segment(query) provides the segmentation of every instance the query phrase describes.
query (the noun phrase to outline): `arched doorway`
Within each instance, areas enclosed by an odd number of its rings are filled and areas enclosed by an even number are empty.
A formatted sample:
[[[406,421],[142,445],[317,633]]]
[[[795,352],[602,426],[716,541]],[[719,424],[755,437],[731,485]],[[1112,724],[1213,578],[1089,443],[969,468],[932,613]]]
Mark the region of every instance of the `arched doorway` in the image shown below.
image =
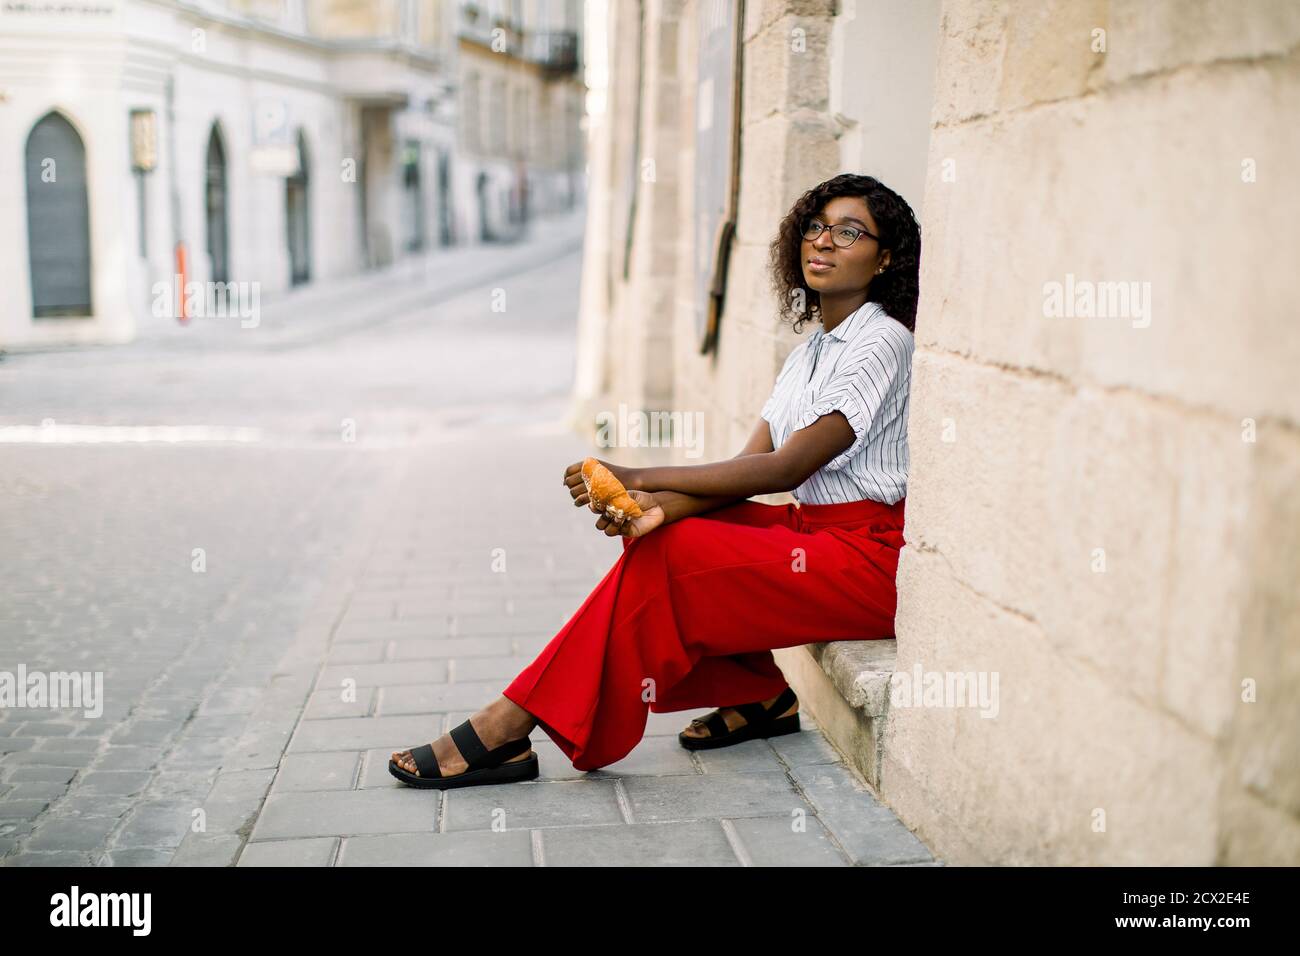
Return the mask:
[[[205,204],[206,208],[206,242],[210,265],[210,279],[214,282],[229,282],[229,239],[226,154],[218,126],[214,123],[209,136],[206,158]]]
[[[286,179],[286,230],[291,272],[291,285],[297,285],[309,281],[311,276],[311,241],[309,207],[309,159],[303,134],[300,130],[296,139],[299,156],[299,170]]]
[[[92,315],[91,296],[89,217],[84,143],[69,121],[57,112],[50,112],[35,124],[27,140],[25,162],[28,223],[28,241],[33,317]]]

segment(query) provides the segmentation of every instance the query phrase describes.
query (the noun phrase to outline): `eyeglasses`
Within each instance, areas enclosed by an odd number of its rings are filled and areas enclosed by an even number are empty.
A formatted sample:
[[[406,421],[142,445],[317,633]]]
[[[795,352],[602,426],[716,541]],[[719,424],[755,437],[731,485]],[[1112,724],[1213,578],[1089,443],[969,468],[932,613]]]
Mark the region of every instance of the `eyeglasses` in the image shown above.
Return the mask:
[[[865,230],[843,224],[830,227],[816,219],[810,219],[805,226],[802,235],[805,240],[815,241],[825,229],[830,228],[832,240],[837,247],[846,248],[852,245],[860,236],[865,235],[878,241],[878,237]]]

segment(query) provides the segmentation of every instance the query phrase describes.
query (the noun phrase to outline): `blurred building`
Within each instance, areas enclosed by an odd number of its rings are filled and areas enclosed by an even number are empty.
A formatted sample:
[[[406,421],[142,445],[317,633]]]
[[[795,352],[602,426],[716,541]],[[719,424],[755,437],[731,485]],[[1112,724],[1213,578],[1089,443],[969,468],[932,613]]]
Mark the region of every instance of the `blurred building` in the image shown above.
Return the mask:
[[[922,275],[910,417],[911,468],[896,641],[839,642],[775,652],[806,707],[877,791],[940,857],[956,863],[1295,864],[1300,861],[1300,486],[1300,333],[1294,320],[1298,193],[1291,162],[1300,150],[1300,5],[1262,0],[1051,0],[633,0],[608,5],[607,48],[589,53],[608,68],[595,112],[575,414],[589,432],[614,408],[704,415],[708,459],[734,456],[751,431],[785,357],[800,338],[778,323],[766,258],[780,220],[803,191],[843,171],[874,175],[908,199],[923,225]],[[890,674],[1000,676],[1000,710],[991,720],[970,706],[892,706]],[[1146,314],[1047,309],[1047,289],[1149,284]]]
[[[578,0],[484,3],[423,0],[85,0],[63,3],[17,0],[0,7],[0,174],[19,187],[0,193],[0,276],[9,292],[0,308],[0,348],[127,340],[151,322],[177,322],[176,309],[159,309],[159,290],[182,272],[187,283],[255,283],[269,295],[432,252],[445,245],[515,238],[531,215],[572,206],[583,174]]]
[[[585,131],[582,124],[586,87],[580,80],[581,7],[579,0],[521,1],[459,4],[457,24],[457,81],[461,96],[460,151],[473,202],[469,205],[468,227],[476,238],[488,240],[518,235],[531,214],[571,209],[578,197],[585,163]]]

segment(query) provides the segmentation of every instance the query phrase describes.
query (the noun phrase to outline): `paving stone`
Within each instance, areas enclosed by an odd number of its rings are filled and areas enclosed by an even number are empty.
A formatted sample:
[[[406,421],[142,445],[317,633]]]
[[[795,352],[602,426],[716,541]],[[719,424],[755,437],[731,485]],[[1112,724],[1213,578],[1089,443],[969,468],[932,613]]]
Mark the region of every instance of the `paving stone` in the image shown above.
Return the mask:
[[[275,776],[275,771],[270,769],[223,771],[218,775],[209,795],[211,800],[237,800],[253,797],[259,798],[265,796]]]
[[[404,685],[419,685],[445,682],[447,678],[447,663],[441,660],[425,660],[421,661],[330,665],[323,669],[316,686],[318,690],[342,690],[346,680],[354,681],[357,688]]]
[[[244,714],[251,714],[257,707],[263,693],[263,687],[228,687],[211,692],[198,710],[198,716],[210,716]]]
[[[931,860],[929,861],[892,864],[890,866],[903,867],[941,867],[947,865],[940,860]]]
[[[342,623],[334,635],[335,643],[346,643],[412,639],[436,639],[466,637],[541,636],[552,637],[567,622],[567,616],[541,615],[524,619],[485,614],[481,615],[459,615],[388,621],[354,621]]]
[[[737,866],[739,862],[719,821],[697,822],[554,828],[540,830],[544,866]]]
[[[58,813],[70,816],[105,816],[117,818],[127,813],[136,799],[128,795],[114,794],[82,793],[74,790],[64,797],[58,803]]]
[[[72,851],[58,851],[54,852],[38,852],[11,854],[4,856],[3,865],[7,867],[84,867],[90,865],[90,854]]]
[[[37,829],[26,841],[25,849],[32,851],[79,851],[89,852],[101,848],[117,823],[117,817],[73,817],[60,814],[47,814],[42,819]]]
[[[446,791],[442,831],[493,829],[495,825],[507,829],[527,829],[537,827],[625,823],[613,780],[590,779],[556,782],[531,781],[460,788]]]
[[[76,737],[64,737],[50,738],[43,741],[40,749],[44,752],[79,753],[93,754],[99,752],[103,746],[103,742],[97,737],[80,736]]]
[[[464,638],[406,638],[393,641],[392,660],[397,661],[406,661],[455,658],[459,661],[469,658],[488,658],[512,654],[514,643],[513,637],[468,637]]]
[[[31,782],[14,784],[6,795],[6,799],[18,801],[31,800],[47,800],[52,804],[68,791],[68,784],[48,782]]]
[[[235,865],[235,860],[244,842],[242,837],[235,835],[219,835],[211,836],[191,833],[185,839],[170,859],[168,865],[174,867],[192,866],[197,867],[227,867]]]
[[[369,592],[363,589],[358,589],[348,604],[347,610],[342,620],[349,621],[362,621],[393,620],[396,603],[395,596]]]
[[[34,831],[36,825],[35,821],[10,818],[6,819],[0,817],[0,838],[17,841],[24,839]]]
[[[599,769],[596,773],[615,776],[632,775],[643,776],[648,775],[699,774],[701,769],[692,758],[692,754],[678,745],[675,740],[665,737],[643,738],[627,757]],[[569,760],[554,742],[546,737],[547,744],[553,748],[558,759],[571,767]],[[534,731],[534,737],[545,732],[539,729]]]
[[[147,791],[148,796],[152,798],[173,797],[190,801],[200,806],[211,789],[220,771],[213,768],[202,770],[161,771],[155,774]]]
[[[157,746],[122,745],[124,746],[110,746],[99,754],[90,766],[96,771],[111,771],[144,770],[156,766],[163,758],[164,748]]]
[[[510,617],[488,614],[458,614],[454,616],[449,636],[501,635],[505,634],[553,637],[568,621],[582,601],[578,602],[564,613],[548,612]]]
[[[264,728],[244,735],[229,748],[221,757],[220,766],[227,770],[270,769],[277,766],[291,738],[293,726],[281,726]]]
[[[189,737],[237,737],[243,732],[248,721],[246,715],[213,715],[195,717],[184,726],[184,733]]]
[[[70,768],[34,766],[15,767],[6,774],[6,780],[11,783],[26,782],[44,782],[69,783],[77,773],[76,769]]]
[[[176,849],[190,831],[195,818],[196,805],[191,801],[173,798],[165,798],[156,800],[146,800],[135,804],[114,841],[113,851],[145,847]]]
[[[429,617],[441,618],[461,614],[490,615],[506,615],[508,598],[503,595],[459,595],[445,596],[429,595],[413,590],[398,598],[394,603],[394,618],[400,620],[416,620]]]
[[[353,752],[288,754],[283,758],[273,785],[273,792],[301,792],[331,790],[349,790],[353,788],[361,755]],[[387,774],[389,781],[397,782]]]
[[[173,850],[166,848],[132,847],[111,849],[100,856],[94,865],[114,867],[167,867],[174,855]]]
[[[189,739],[183,739],[165,755],[159,765],[161,769],[171,770],[192,769],[200,770],[221,766],[227,753],[236,745],[237,741],[229,737],[196,737]]]
[[[164,743],[180,732],[184,722],[180,720],[142,719],[134,722],[112,734],[109,742],[116,745],[147,745]]]
[[[485,657],[457,658],[452,660],[449,669],[452,679],[458,682],[483,681],[496,681],[498,686],[498,693],[513,680],[516,676],[533,662],[535,656],[504,656],[502,657]]]
[[[382,688],[376,711],[382,717],[410,714],[433,713],[456,709],[479,709],[501,696],[501,691],[509,684],[509,680],[494,680],[424,686],[386,686]]]
[[[784,766],[765,739],[747,741],[725,747],[709,750],[685,751],[675,739],[671,745],[688,753],[694,753],[705,773],[724,773],[762,771],[784,771]]]
[[[380,689],[375,687],[358,687],[354,693],[350,692],[348,696],[354,696],[355,700],[343,700],[343,690],[332,688],[315,692],[311,695],[305,713],[305,719],[329,719],[343,717],[369,717],[374,711],[375,703],[378,698]]]
[[[329,867],[334,860],[340,840],[336,838],[311,838],[304,839],[248,843],[238,858],[238,867],[277,867],[292,866]]]
[[[369,867],[384,866],[533,866],[531,833],[525,830],[490,831],[492,830],[437,833],[422,833],[348,838],[344,840],[337,865]]]
[[[390,641],[375,641],[360,643],[345,643],[337,644],[330,648],[326,658],[327,662],[332,665],[345,665],[361,663],[378,663],[384,661]]]
[[[65,737],[77,730],[79,725],[73,722],[57,721],[31,721],[21,725],[18,732],[25,737],[37,738],[54,737]]]
[[[151,719],[185,723],[194,713],[197,693],[184,694],[179,696],[164,695],[155,691],[142,699],[134,710],[137,715]]]
[[[82,753],[64,753],[39,750],[25,750],[9,754],[5,758],[5,766],[47,766],[73,768],[84,768],[88,766],[96,759],[94,755]]]
[[[842,763],[842,758],[821,732],[811,729],[809,719],[801,713],[801,732],[768,738],[768,743],[785,764],[792,767],[825,763]]]
[[[355,620],[342,622],[333,634],[333,646],[352,643],[368,643],[406,639],[441,638],[456,636],[450,633],[451,626],[449,617],[442,619],[423,619],[412,621],[380,620]]]
[[[716,819],[785,814],[799,808],[812,812],[783,772],[740,773],[641,777],[633,776],[622,778],[634,822],[643,823],[712,818]]]
[[[34,819],[49,806],[50,800],[46,799],[25,799],[23,800],[8,800],[0,801],[0,820],[8,820],[15,819],[19,820]]]
[[[354,751],[387,747],[394,749],[409,747],[414,742],[426,742],[431,739],[428,734],[441,725],[441,716],[432,714],[359,718],[343,718],[323,720],[304,720],[293,737],[288,748],[291,754],[313,751]]]
[[[152,776],[149,772],[135,771],[110,771],[90,770],[80,777],[80,786],[88,793],[111,793],[127,795],[141,793],[150,783]]]
[[[322,836],[340,836],[397,832],[431,832],[434,828],[438,805],[437,792],[401,788],[390,790],[327,791],[306,793],[272,793],[268,797],[251,835],[253,841]]]
[[[891,810],[878,802],[847,769],[840,765],[811,765],[792,769],[792,776],[814,807],[819,817],[857,865],[887,865],[908,862],[923,862],[933,858],[926,847],[897,818]]]
[[[222,772],[207,795],[199,804],[203,810],[203,833],[211,836],[219,834],[231,834],[239,832],[254,822],[273,779],[275,771],[269,769]]]
[[[834,867],[850,865],[844,854],[836,847],[828,830],[813,813],[792,813],[785,816],[728,819],[727,825],[733,828],[743,853],[747,856],[750,866],[827,866]]]

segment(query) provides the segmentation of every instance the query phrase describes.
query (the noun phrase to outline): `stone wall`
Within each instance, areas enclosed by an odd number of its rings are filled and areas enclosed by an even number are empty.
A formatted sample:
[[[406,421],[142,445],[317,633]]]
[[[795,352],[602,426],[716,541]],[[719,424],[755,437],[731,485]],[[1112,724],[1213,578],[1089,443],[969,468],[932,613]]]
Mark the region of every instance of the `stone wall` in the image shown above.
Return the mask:
[[[884,795],[942,857],[965,863],[1239,864],[1300,862],[1300,495],[1300,332],[1294,321],[1297,190],[1292,167],[1300,142],[1300,6],[1280,3],[1080,2],[1030,3],[949,0],[944,8],[923,230],[922,289],[911,407],[908,542],[900,572],[899,670],[990,672],[1000,677],[1000,712],[991,720],[968,708],[898,708],[885,743]],[[1080,292],[1091,283],[1137,283],[1128,307],[1090,315]],[[1075,288],[1075,309],[1050,315],[1046,283]],[[1105,30],[1106,52],[1093,52],[1094,29]]]

